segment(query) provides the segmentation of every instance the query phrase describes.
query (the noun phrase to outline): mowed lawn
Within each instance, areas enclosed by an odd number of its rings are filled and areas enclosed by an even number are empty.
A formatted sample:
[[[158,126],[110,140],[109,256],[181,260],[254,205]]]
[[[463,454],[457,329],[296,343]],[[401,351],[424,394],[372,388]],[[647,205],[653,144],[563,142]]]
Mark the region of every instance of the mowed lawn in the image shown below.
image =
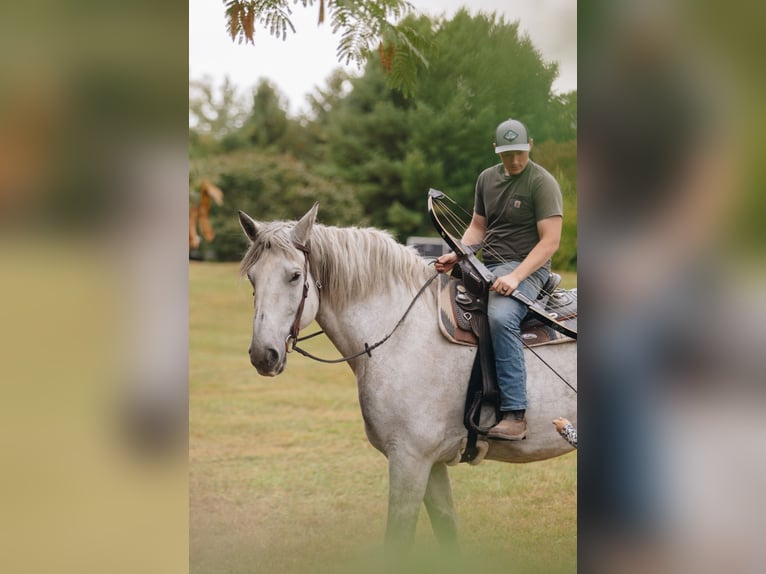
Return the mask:
[[[190,390],[189,405],[190,571],[196,573],[257,573],[276,574],[349,573],[376,571],[381,555],[387,504],[387,460],[366,441],[353,375],[347,365],[324,365],[292,353],[284,373],[276,378],[261,377],[250,365],[247,351],[251,334],[252,307],[251,288],[246,279],[239,279],[237,264],[190,263]],[[519,465],[486,461],[476,467],[462,464],[450,469],[454,496],[460,520],[463,561],[441,558],[423,507],[411,566],[413,572],[470,572],[571,573],[576,571],[576,452],[548,461]],[[305,344],[321,356],[339,356],[324,336]],[[565,276],[565,285],[575,286],[575,276]]]

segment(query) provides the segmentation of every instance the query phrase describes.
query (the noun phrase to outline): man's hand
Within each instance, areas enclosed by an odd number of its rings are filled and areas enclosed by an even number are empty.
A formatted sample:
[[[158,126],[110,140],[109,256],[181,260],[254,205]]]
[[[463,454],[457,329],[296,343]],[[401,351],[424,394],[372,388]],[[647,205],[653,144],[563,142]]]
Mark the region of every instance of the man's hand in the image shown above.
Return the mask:
[[[490,290],[504,296],[509,296],[518,286],[520,282],[512,273],[497,278],[491,287]]]
[[[452,252],[444,255],[436,259],[435,266],[436,271],[442,273],[450,271],[458,261],[458,257],[456,253]]]

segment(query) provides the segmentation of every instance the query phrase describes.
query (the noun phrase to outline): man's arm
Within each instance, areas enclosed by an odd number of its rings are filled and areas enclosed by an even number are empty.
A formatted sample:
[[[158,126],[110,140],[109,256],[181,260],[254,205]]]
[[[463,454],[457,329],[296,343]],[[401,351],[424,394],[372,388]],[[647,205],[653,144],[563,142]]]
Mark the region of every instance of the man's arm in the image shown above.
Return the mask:
[[[553,216],[536,222],[540,239],[521,264],[510,273],[499,277],[490,289],[504,294],[507,289],[510,293],[517,288],[520,283],[535,271],[544,265],[558,249],[561,237],[563,216]]]
[[[486,233],[487,221],[486,217],[479,215],[474,211],[472,219],[461,240],[464,245],[471,246],[478,245],[484,240]]]

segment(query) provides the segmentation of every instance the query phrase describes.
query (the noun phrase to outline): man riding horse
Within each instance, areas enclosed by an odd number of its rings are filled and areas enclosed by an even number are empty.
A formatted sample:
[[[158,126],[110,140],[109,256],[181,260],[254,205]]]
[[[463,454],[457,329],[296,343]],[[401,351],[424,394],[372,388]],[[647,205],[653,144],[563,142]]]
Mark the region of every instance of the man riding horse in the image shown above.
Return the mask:
[[[481,172],[476,182],[474,207],[471,222],[461,239],[465,245],[482,245],[484,262],[497,278],[491,287],[488,308],[491,338],[494,349],[502,419],[487,433],[491,439],[520,440],[527,436],[526,408],[527,402],[524,350],[520,332],[521,323],[529,308],[510,294],[517,290],[531,300],[535,300],[549,277],[552,256],[558,248],[562,231],[563,203],[560,187],[553,176],[529,157],[533,142],[525,125],[517,119],[507,119],[497,126],[494,147],[502,162]],[[459,259],[454,252],[441,256],[436,263],[437,271],[448,272]]]

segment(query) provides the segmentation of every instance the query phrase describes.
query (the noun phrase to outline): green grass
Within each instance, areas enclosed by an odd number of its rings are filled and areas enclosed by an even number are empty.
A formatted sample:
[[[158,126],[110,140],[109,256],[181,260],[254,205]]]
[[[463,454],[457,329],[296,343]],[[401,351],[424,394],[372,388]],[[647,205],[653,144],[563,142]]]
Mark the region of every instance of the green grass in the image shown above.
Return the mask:
[[[246,350],[251,336],[252,303],[249,282],[239,278],[236,264],[191,263],[190,268],[190,478],[190,571],[196,573],[351,573],[377,571],[385,526],[387,494],[386,459],[366,441],[353,375],[346,365],[323,365],[293,353],[283,374],[276,378],[261,378],[250,365]],[[460,465],[451,469],[454,497],[460,519],[461,537],[466,565],[440,557],[424,509],[421,513],[411,571],[474,572],[570,573],[576,571],[576,452],[556,459],[520,466],[487,461],[477,466]],[[335,349],[321,336],[307,345],[321,356],[337,356]],[[576,275],[564,273],[566,286],[576,286]]]

